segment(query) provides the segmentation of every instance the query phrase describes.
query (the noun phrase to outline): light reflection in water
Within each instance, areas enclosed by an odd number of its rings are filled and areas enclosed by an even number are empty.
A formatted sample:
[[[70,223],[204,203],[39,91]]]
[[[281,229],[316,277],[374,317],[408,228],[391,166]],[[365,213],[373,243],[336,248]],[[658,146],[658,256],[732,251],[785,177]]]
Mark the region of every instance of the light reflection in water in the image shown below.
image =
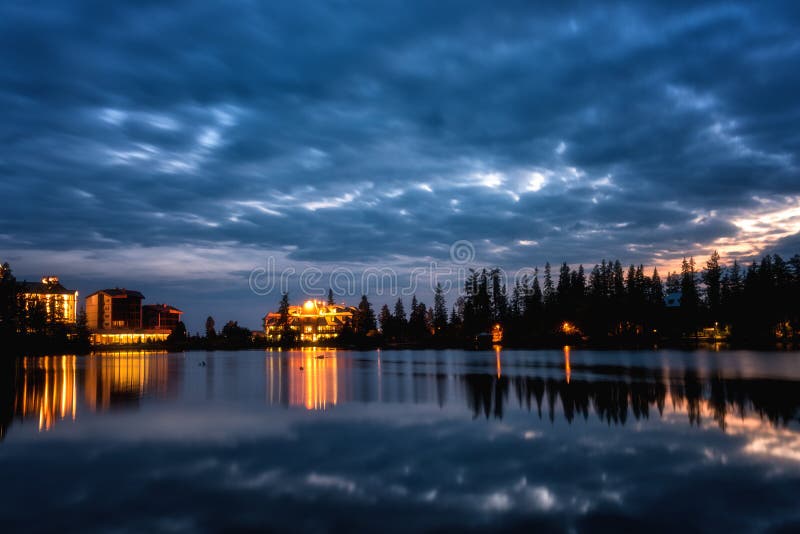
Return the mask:
[[[289,375],[288,382],[290,405],[295,406],[304,406],[309,410],[323,410],[338,403],[338,377],[336,352],[331,350],[324,351],[308,350],[290,352],[288,357]]]
[[[25,380],[21,390],[15,398],[15,413],[23,418],[36,417],[38,421],[38,430],[43,431],[50,430],[58,420],[69,418],[75,420],[77,405],[76,367],[76,356],[60,356],[58,357],[32,358],[23,358],[21,363]]]
[[[114,400],[135,399],[150,393],[163,394],[168,391],[168,371],[169,355],[165,352],[146,353],[131,351],[121,351],[123,352],[95,354],[87,357],[85,375],[85,400],[89,411],[105,410],[109,408]]]
[[[11,431],[0,447],[3,469],[15,483],[7,493],[7,513],[19,511],[15,531],[34,513],[60,521],[67,506],[78,510],[66,519],[93,517],[76,506],[72,495],[83,495],[81,507],[146,511],[155,501],[168,503],[142,529],[157,530],[166,515],[198,518],[190,526],[203,525],[209,516],[192,515],[227,503],[242,504],[242,509],[221,509],[226,517],[256,517],[254,505],[265,511],[258,519],[309,517],[319,509],[335,510],[333,522],[346,514],[386,524],[387,509],[401,508],[409,518],[459,512],[490,529],[486,518],[521,517],[525,522],[510,525],[531,528],[526,513],[552,515],[540,530],[547,530],[566,513],[579,509],[578,517],[626,514],[620,532],[639,526],[637,514],[650,517],[657,508],[672,516],[677,496],[685,495],[685,502],[702,502],[710,494],[720,506],[702,530],[715,531],[717,517],[748,503],[737,499],[743,486],[759,508],[774,500],[782,505],[764,510],[764,519],[781,512],[796,517],[792,494],[800,467],[800,373],[769,366],[775,353],[747,359],[732,353],[710,363],[709,355],[591,352],[566,347],[550,351],[395,351],[189,352],[185,354],[122,353],[90,356],[23,359],[0,377],[0,439],[4,434],[13,405],[17,417],[30,419],[27,433]],[[90,418],[83,414],[115,407],[121,403],[143,411]],[[55,440],[33,435],[38,428],[54,430]],[[63,508],[39,509],[64,494]],[[131,471],[131,484],[116,484]],[[46,489],[49,499],[30,499]],[[104,525],[88,525],[83,530],[109,529]],[[154,394],[159,402],[137,401]],[[164,396],[174,396],[178,402],[163,402]],[[143,520],[122,515],[120,521]]]
[[[309,410],[324,410],[339,403],[339,390],[340,370],[335,349],[304,348],[300,350],[289,351],[284,353],[268,351],[265,362],[266,397],[267,403],[272,405],[279,404],[303,407]]]
[[[104,411],[116,403],[134,402],[146,394],[166,394],[169,390],[168,370],[169,358],[168,353],[150,353],[129,351],[124,352],[96,354],[82,358],[82,365],[78,367],[78,357],[74,355],[31,357],[22,358],[17,369],[13,413],[21,420],[37,418],[39,431],[50,431],[57,422],[67,419],[76,420],[80,408],[89,412]]]
[[[800,398],[796,379],[743,378],[742,372],[754,373],[746,360],[742,368],[721,372],[660,360],[655,367],[589,364],[581,352],[578,359],[566,345],[561,355],[552,352],[549,358],[495,349],[493,359],[485,353],[440,352],[420,353],[385,351],[369,354],[313,349],[284,352],[276,351],[257,356],[256,365],[263,366],[263,378],[248,379],[266,404],[323,411],[349,402],[447,405],[469,409],[474,417],[481,415],[502,419],[508,410],[525,409],[554,420],[557,415],[570,423],[593,416],[612,425],[625,425],[629,419],[685,420],[697,428],[713,425],[729,433],[761,434],[764,439],[753,444],[752,451],[782,450],[781,456],[797,458],[786,444],[796,438]],[[208,357],[210,366],[183,370],[184,360],[193,356],[162,353],[118,352],[81,357],[65,356],[20,359],[11,375],[6,416],[0,417],[0,438],[12,417],[35,420],[40,431],[50,430],[60,421],[79,418],[80,414],[103,411],[115,406],[137,407],[143,397],[173,397],[213,387],[213,374],[224,369],[210,365],[215,356],[229,363],[227,370],[239,368],[249,377],[253,361],[249,354],[223,353]],[[199,378],[187,390],[178,388],[187,375]],[[774,428],[777,432],[766,433],[763,428]]]

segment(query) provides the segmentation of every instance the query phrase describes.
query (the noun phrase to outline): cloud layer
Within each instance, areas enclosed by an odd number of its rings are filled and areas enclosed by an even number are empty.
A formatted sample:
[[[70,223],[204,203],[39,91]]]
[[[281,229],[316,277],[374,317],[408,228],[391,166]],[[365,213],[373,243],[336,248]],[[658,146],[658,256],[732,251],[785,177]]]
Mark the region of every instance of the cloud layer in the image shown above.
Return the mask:
[[[593,263],[604,257],[667,265],[683,254],[707,254],[714,245],[730,255],[747,256],[800,231],[799,103],[800,11],[794,2],[647,4],[554,3],[550,6],[510,3],[501,8],[470,2],[364,2],[267,4],[244,2],[113,3],[73,2],[6,3],[0,9],[0,197],[0,249],[31,275],[53,270],[32,253],[56,258],[70,250],[101,251],[137,247],[143,269],[153,258],[169,263],[171,246],[231,250],[231,272],[254,253],[279,253],[290,261],[396,263],[399,258],[447,258],[450,243],[463,238],[476,244],[477,261],[513,267],[563,261]],[[172,259],[173,273],[181,273],[182,251]]]

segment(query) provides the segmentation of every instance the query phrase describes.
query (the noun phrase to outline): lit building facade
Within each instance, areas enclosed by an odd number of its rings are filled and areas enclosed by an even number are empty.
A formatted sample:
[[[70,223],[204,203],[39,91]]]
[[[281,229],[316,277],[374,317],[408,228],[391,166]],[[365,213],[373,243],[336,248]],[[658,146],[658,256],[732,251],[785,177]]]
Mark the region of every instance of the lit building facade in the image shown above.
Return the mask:
[[[306,343],[313,343],[332,339],[338,336],[346,324],[351,321],[356,309],[348,306],[337,304],[328,304],[324,302],[315,300],[308,300],[301,306],[289,306],[289,327],[296,333],[300,341]],[[264,327],[267,340],[274,342],[280,341],[282,330],[280,322],[280,312],[271,312],[264,317]]]
[[[39,303],[43,304],[48,318],[56,322],[64,324],[75,324],[77,320],[77,313],[78,291],[65,288],[57,277],[52,276],[42,278],[41,282],[21,282],[19,286],[25,308],[29,310]]]
[[[171,306],[160,304],[142,306],[143,294],[137,291],[116,288],[97,291],[86,297],[86,313],[91,342],[96,345],[137,344],[165,341],[180,320],[183,312]]]
[[[146,305],[142,306],[142,319],[144,328],[150,330],[164,330],[171,332],[177,325],[181,321],[182,311],[172,306],[165,304],[154,304],[152,305]]]
[[[117,288],[97,291],[86,297],[86,309],[88,328],[93,331],[125,329],[142,329],[142,309],[141,302],[144,298],[141,292]]]

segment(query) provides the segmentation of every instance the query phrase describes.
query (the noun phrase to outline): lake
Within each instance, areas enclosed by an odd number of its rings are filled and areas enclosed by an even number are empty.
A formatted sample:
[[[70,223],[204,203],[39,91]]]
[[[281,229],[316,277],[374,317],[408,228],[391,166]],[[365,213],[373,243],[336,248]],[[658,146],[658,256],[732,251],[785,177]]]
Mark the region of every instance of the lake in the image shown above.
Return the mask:
[[[403,532],[437,530],[660,531],[800,532],[800,353],[587,351],[566,348],[552,351],[390,351],[358,352],[326,350],[159,353],[132,352],[17,359],[3,368],[0,389],[0,472],[4,483],[0,503],[0,531],[157,531],[188,532],[228,530],[355,531]]]

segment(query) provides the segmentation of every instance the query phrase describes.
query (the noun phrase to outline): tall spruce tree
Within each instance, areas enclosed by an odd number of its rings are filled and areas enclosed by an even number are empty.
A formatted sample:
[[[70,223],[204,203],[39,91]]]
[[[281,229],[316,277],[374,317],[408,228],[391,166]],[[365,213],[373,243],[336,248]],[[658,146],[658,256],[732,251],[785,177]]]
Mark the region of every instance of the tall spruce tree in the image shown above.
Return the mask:
[[[392,339],[395,337],[394,330],[394,323],[392,315],[387,304],[383,304],[379,313],[378,320],[382,334],[387,339]]]
[[[706,268],[703,273],[703,281],[705,285],[706,297],[706,301],[713,321],[717,321],[721,318],[719,316],[721,301],[721,287],[722,269],[720,265],[720,256],[715,249],[706,264]]]
[[[395,337],[398,341],[402,341],[405,339],[407,328],[407,319],[402,298],[398,297],[394,307],[393,322],[394,323],[393,332]]]
[[[370,302],[369,301],[366,295],[362,295],[357,311],[357,320],[355,326],[355,333],[358,335],[366,335],[377,329],[376,318]]]
[[[447,308],[444,293],[441,284],[437,283],[434,293],[433,320],[433,326],[436,332],[441,332],[445,330],[447,326]]]

